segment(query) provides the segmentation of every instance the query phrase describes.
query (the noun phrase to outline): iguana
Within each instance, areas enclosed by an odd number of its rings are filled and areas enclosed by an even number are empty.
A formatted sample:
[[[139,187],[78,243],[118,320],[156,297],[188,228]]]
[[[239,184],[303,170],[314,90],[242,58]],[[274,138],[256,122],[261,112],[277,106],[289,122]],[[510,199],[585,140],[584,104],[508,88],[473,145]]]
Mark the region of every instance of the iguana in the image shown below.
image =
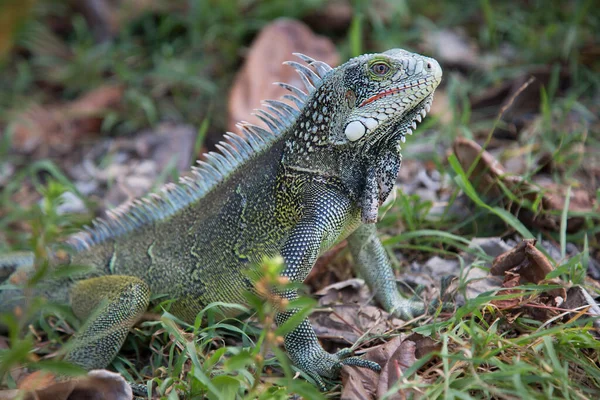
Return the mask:
[[[410,318],[425,312],[424,303],[401,298],[389,259],[376,233],[377,210],[393,189],[401,162],[400,145],[429,111],[435,89],[441,81],[442,69],[436,60],[400,49],[394,49],[378,54],[368,54],[357,57],[336,68],[301,54],[295,54],[307,64],[288,62],[299,74],[307,91],[284,83],[278,83],[292,93],[285,96],[296,108],[280,101],[267,101],[257,115],[269,129],[243,122],[239,125],[244,136],[228,133],[225,141],[217,145],[219,152],[209,152],[189,176],[174,184],[168,184],[158,193],[127,203],[65,241],[70,250],[64,260],[51,263],[93,266],[93,272],[80,276],[46,281],[36,286],[33,294],[71,304],[75,315],[86,322],[73,338],[65,359],[88,370],[106,367],[117,354],[129,331],[148,307],[151,295],[163,295],[173,300],[170,311],[179,318],[193,322],[200,310],[211,302],[245,303],[244,291],[253,287],[243,270],[266,257],[281,255],[284,261],[283,276],[294,282],[304,281],[319,255],[346,237],[357,268],[383,307],[400,318]],[[379,370],[379,364],[349,355],[346,350],[332,355],[322,348],[309,322],[307,318],[284,338],[284,345],[293,363],[323,386],[322,377],[336,377],[343,364]],[[31,263],[31,257],[6,257],[0,264],[0,277],[33,274],[32,267],[22,266],[13,272],[15,264]],[[22,291],[18,287],[6,288],[0,294],[0,310],[11,310]],[[277,313],[276,323],[282,325],[295,311]],[[290,300],[298,296],[294,289],[281,294]]]

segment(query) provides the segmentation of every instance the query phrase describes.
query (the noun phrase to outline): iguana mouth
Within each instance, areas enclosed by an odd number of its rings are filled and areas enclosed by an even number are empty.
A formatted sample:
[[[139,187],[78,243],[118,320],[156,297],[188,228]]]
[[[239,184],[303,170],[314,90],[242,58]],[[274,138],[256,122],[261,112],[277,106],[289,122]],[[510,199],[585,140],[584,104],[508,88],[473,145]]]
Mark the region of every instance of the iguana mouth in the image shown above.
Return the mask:
[[[382,98],[389,96],[394,95],[408,89],[421,86],[429,82],[429,79],[425,79],[423,80],[419,80],[411,84],[409,84],[399,87],[386,90],[376,94],[365,100],[359,105],[359,108],[371,103]]]

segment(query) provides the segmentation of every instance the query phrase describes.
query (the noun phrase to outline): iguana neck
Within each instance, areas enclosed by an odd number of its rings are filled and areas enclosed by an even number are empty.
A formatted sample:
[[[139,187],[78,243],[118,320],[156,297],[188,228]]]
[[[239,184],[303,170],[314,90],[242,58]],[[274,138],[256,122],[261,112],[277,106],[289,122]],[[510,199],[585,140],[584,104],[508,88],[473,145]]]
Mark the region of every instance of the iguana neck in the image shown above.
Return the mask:
[[[306,101],[295,122],[289,129],[286,136],[282,164],[288,167],[314,171],[326,175],[339,175],[339,159],[342,153],[333,143],[333,139],[343,128],[343,121],[348,107],[340,102],[343,98],[341,84],[318,85]]]
[[[287,132],[282,160],[284,170],[293,170],[317,175],[329,181],[339,183],[350,198],[357,203],[362,210],[363,222],[376,222],[378,208],[389,195],[395,181],[401,162],[399,138],[389,132],[383,132],[380,141],[367,142],[361,152],[353,151],[341,141],[338,146],[335,141],[343,136],[344,122],[352,104],[352,93],[346,93],[341,85],[330,84],[326,86],[320,85],[307,100],[297,119]],[[400,129],[404,130],[404,126],[390,127],[390,130]]]

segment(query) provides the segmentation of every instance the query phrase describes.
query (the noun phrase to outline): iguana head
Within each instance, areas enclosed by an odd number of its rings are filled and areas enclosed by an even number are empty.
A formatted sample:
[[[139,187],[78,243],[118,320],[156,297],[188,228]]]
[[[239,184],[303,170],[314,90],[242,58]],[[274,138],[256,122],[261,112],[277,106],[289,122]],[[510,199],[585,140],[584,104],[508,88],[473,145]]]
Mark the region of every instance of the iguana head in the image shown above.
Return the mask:
[[[344,122],[343,129],[344,135],[341,140],[361,148],[370,147],[381,141],[405,141],[405,135],[409,135],[430,109],[434,91],[441,81],[442,69],[436,60],[400,49],[394,49],[378,54],[368,54],[350,60],[343,69],[343,81],[346,92],[345,96],[349,109]]]
[[[367,54],[354,58],[334,69],[323,63],[301,54],[294,53],[316,71],[296,62],[286,62],[298,71],[308,93],[290,85],[279,83],[283,87],[293,92],[294,96],[283,96],[294,101],[300,110],[289,130],[290,135],[286,143],[286,162],[312,165],[321,158],[310,154],[322,150],[329,152],[332,146],[349,156],[370,153],[373,148],[377,153],[383,148],[397,147],[398,141],[404,141],[429,110],[433,97],[433,93],[441,81],[442,71],[436,60],[400,49],[392,49],[380,54]],[[268,107],[281,117],[276,118],[260,112],[256,115],[272,128],[277,129],[285,110],[280,104],[269,102]],[[326,156],[330,161],[333,156]]]

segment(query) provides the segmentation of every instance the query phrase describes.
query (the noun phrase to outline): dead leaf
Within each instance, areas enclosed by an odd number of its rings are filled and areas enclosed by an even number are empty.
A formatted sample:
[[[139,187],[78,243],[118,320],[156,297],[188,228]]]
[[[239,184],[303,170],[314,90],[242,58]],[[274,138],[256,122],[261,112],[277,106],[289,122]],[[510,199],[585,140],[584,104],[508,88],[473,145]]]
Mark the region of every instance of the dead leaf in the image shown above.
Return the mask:
[[[326,306],[338,304],[353,304],[366,305],[373,297],[369,289],[364,280],[356,278],[352,278],[329,285],[314,293],[319,297],[319,306]]]
[[[341,399],[376,399],[377,389],[380,374],[369,369],[344,366],[341,371],[342,385],[343,387],[341,395]],[[376,362],[380,365],[384,365],[389,359],[394,352],[401,344],[406,335],[401,335],[395,337],[383,345],[372,349],[365,354],[365,359]]]
[[[377,373],[366,368],[360,368],[343,366],[341,374],[343,388],[340,397],[341,400],[348,400],[361,399],[359,400],[375,399],[375,385],[377,381]]]
[[[407,325],[404,321],[394,317],[377,306],[369,305],[342,304],[334,306],[324,310],[314,310],[310,317],[311,324],[319,338],[324,339],[346,345],[354,343],[367,331],[373,334],[381,334],[398,329]]]
[[[68,154],[78,143],[86,135],[97,133],[100,129],[103,117],[107,110],[116,108],[120,103],[124,90],[123,86],[103,86],[92,91],[72,102],[57,106],[34,106],[14,116],[14,132],[12,138],[12,148],[20,153],[33,154],[39,157],[44,157]]]
[[[18,389],[26,392],[44,389],[54,384],[56,377],[52,374],[45,371],[36,371],[34,372],[22,377],[22,378],[18,383]]]
[[[328,308],[315,310],[310,318],[315,331],[320,338],[346,345],[357,341],[361,335],[368,331],[374,334],[381,334],[403,327],[406,323],[400,319],[394,317],[377,306],[373,305],[373,296],[365,282],[361,279],[350,279],[327,286],[315,294],[320,295],[319,306]]]
[[[501,275],[510,270],[514,273],[518,274],[524,279],[524,283],[539,283],[545,279],[546,275],[554,270],[554,268],[544,254],[539,251],[535,246],[538,241],[535,239],[524,239],[512,249],[498,256],[494,259],[490,273],[493,275]]]
[[[397,336],[383,345],[373,348],[365,354],[364,358],[382,365],[382,371],[378,374],[370,370],[362,368],[342,367],[342,381],[343,387],[341,399],[353,399],[357,398],[372,399],[381,398],[401,378],[404,371],[412,366],[415,361],[434,351],[439,351],[441,346],[430,338],[415,334]],[[409,397],[418,398],[418,393],[411,391],[400,391],[388,398],[395,399],[404,399]],[[418,376],[410,379],[426,380]]]
[[[552,210],[563,210],[565,204],[568,187],[558,185],[553,182],[539,182],[544,191],[544,196],[542,200],[545,201],[545,206]],[[589,212],[595,208],[595,198],[591,193],[584,189],[578,188],[572,188],[569,203],[569,211],[580,212]],[[585,222],[585,217],[570,216],[567,222],[567,231],[571,233],[580,230]],[[559,225],[558,216],[552,222],[552,227]]]
[[[268,99],[278,99],[288,91],[272,83],[277,81],[284,82],[302,88],[304,87],[298,75],[293,68],[281,64],[293,58],[292,52],[300,52],[335,67],[339,62],[339,56],[332,41],[326,37],[315,35],[304,23],[294,20],[282,18],[264,27],[253,43],[243,66],[237,75],[230,94],[228,107],[229,117],[228,127],[230,131],[236,132],[236,124],[244,120],[252,123],[262,125],[261,121],[255,116],[251,115],[252,111],[261,106],[261,101]],[[292,105],[289,101],[283,100]]]
[[[353,20],[354,12],[352,5],[349,0],[331,0],[326,2],[325,6],[312,12],[304,18],[308,25],[320,31],[336,31],[345,33]]]
[[[490,273],[493,275],[503,275],[507,271],[520,264],[524,261],[526,256],[524,250],[524,249],[531,240],[523,240],[511,249],[495,257]],[[533,240],[534,245],[535,244],[536,240]]]
[[[518,294],[523,291],[512,289],[513,287],[519,286],[521,277],[517,274],[507,271],[502,286],[505,289],[498,291],[497,296],[514,294]],[[513,298],[492,300],[491,303],[495,305],[498,309],[503,310],[513,309],[514,308],[521,304],[523,300],[523,296],[518,296]]]
[[[377,398],[382,398],[390,389],[397,382],[401,379],[404,371],[415,363],[417,359],[415,355],[416,347],[416,342],[406,339],[401,343],[388,360],[381,371],[377,391]],[[405,399],[409,391],[400,390],[391,396],[386,397],[390,399]]]
[[[453,144],[453,151],[465,171],[469,170],[473,163],[477,162],[469,179],[479,192],[488,199],[499,199],[499,203],[514,214],[525,223],[532,225],[540,229],[558,230],[560,226],[560,212],[564,206],[566,188],[554,185],[543,188],[530,184],[519,176],[507,174],[503,166],[487,151],[483,151],[480,145],[473,141],[459,136]],[[595,198],[584,188],[573,188],[569,205],[569,211],[585,211],[592,212],[596,207]],[[518,202],[509,201],[505,196],[500,183],[513,193],[517,199],[526,199],[532,204],[539,203],[538,209],[534,212],[527,206]],[[570,216],[567,220],[567,232],[573,232],[579,229],[584,221],[582,217]],[[540,196],[542,201],[536,201]]]
[[[423,336],[419,334],[413,334],[406,339],[415,341],[416,344],[415,353],[416,358],[419,359],[435,351],[441,351],[442,347],[441,343],[434,341],[431,337]]]
[[[90,399],[103,400],[128,400],[133,398],[131,387],[119,374],[105,370],[91,370],[85,377],[63,380],[56,382],[53,376],[47,373],[35,373],[26,378],[19,386],[19,390],[0,391],[0,400],[12,400],[17,398],[27,400],[86,400]]]
[[[510,289],[521,284],[530,283],[540,284],[541,283],[547,283],[559,285],[563,283],[557,278],[546,280],[546,276],[555,269],[544,254],[535,247],[537,241],[534,239],[524,239],[512,249],[498,256],[494,259],[490,273],[493,275],[505,275],[505,279],[503,287],[509,289],[501,291],[497,294],[500,295],[519,292]],[[553,297],[549,300],[552,306],[557,306],[555,299],[557,298],[566,299],[566,290],[563,288],[555,289],[549,290],[547,293]],[[493,301],[500,309],[511,308],[520,303],[520,298],[513,299]]]

